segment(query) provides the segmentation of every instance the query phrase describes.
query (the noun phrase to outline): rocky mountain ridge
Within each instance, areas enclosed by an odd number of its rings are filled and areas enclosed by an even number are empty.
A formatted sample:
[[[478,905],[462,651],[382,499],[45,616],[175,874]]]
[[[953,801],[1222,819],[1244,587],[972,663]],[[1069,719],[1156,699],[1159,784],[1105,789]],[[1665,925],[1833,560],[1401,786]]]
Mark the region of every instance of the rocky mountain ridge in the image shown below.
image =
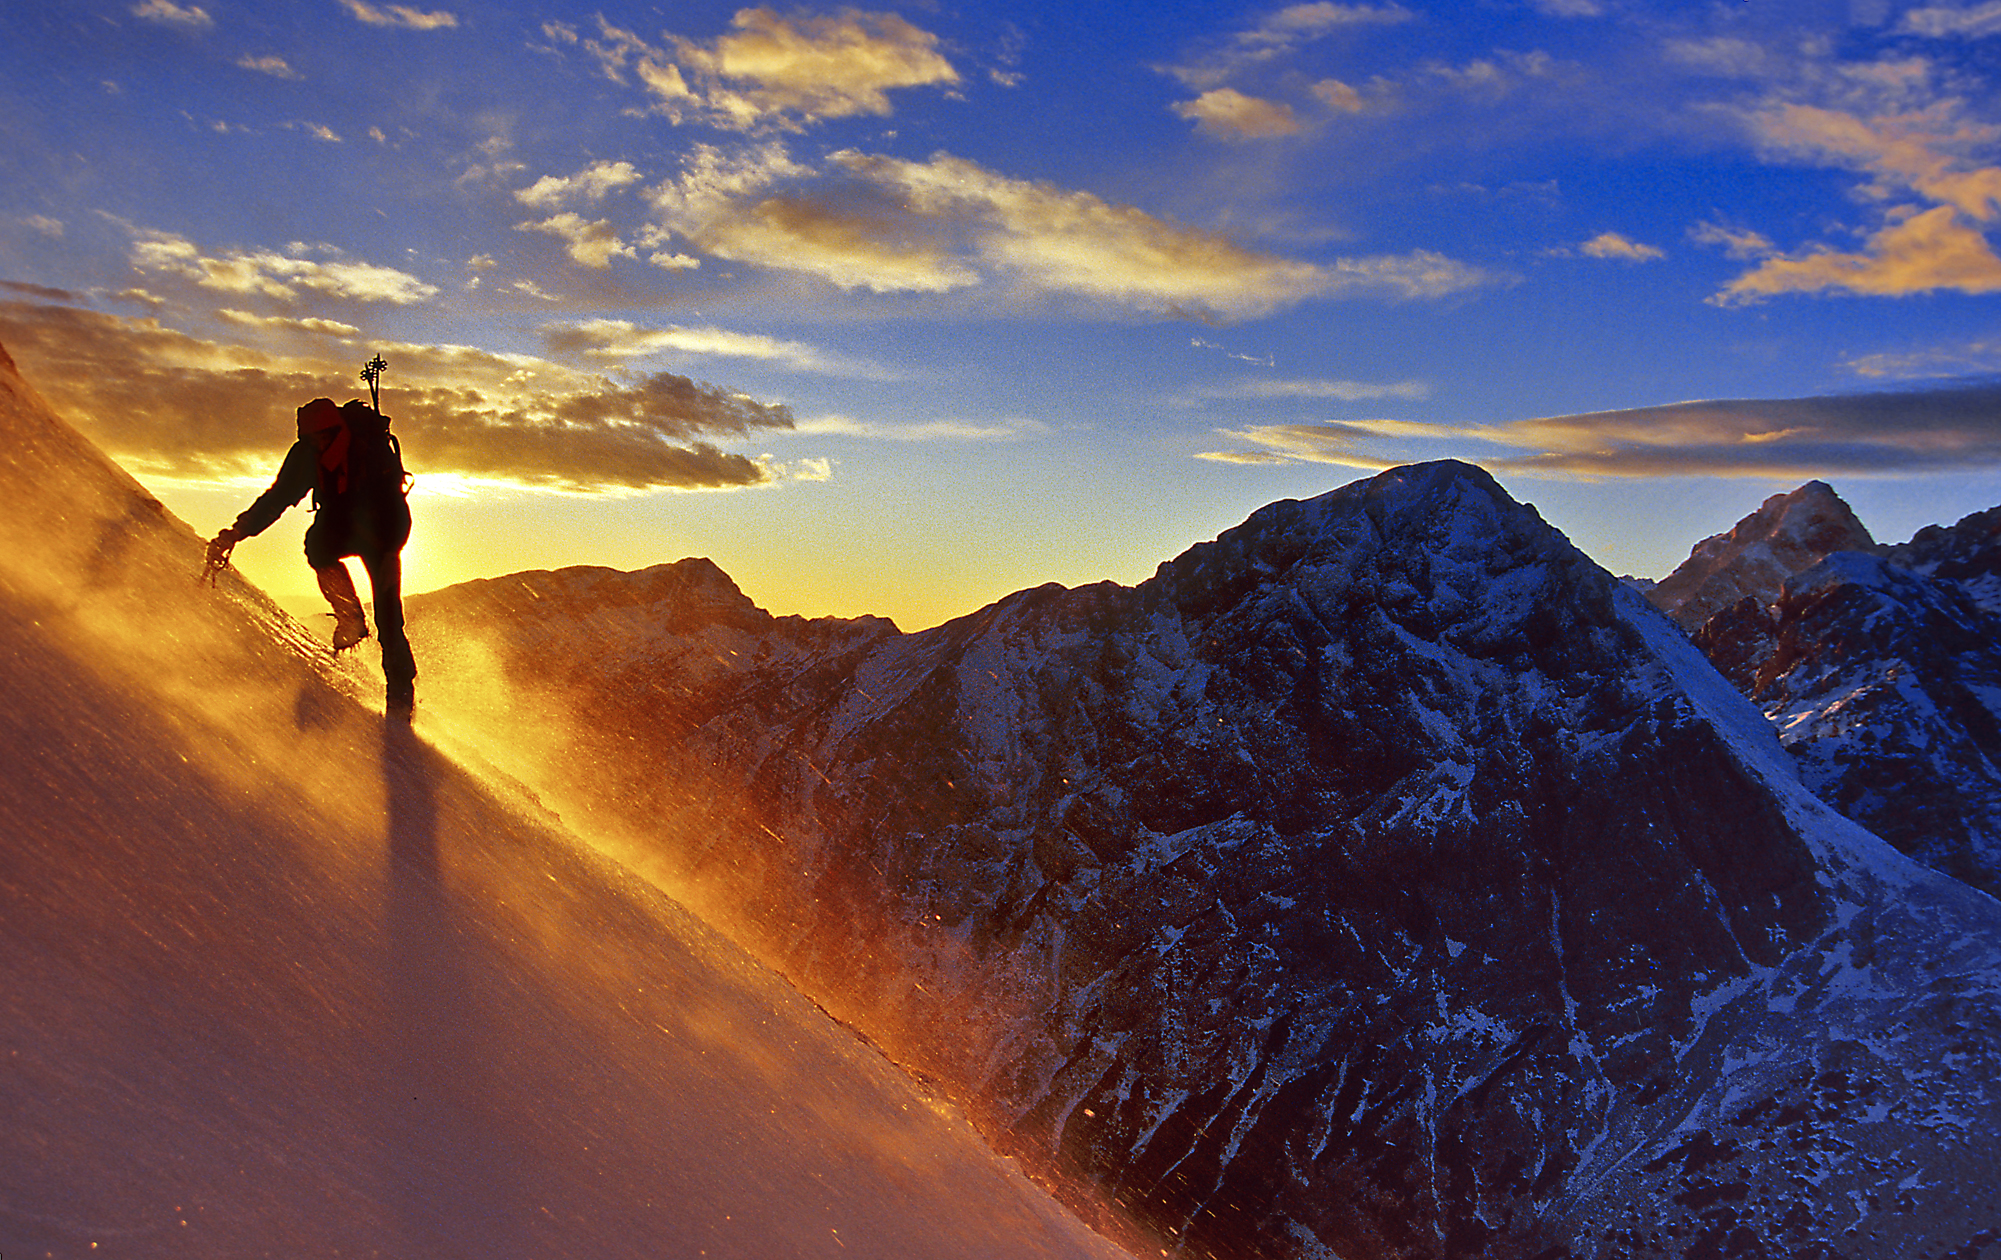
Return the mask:
[[[1769,604],[1785,580],[1838,551],[1875,549],[1869,531],[1827,483],[1815,480],[1784,494],[1774,495],[1728,531],[1698,542],[1687,560],[1647,590],[1648,598],[1691,634],[1715,614],[1751,595]]]
[[[1882,1185],[1991,1184],[2001,1172],[1976,1132],[2000,1114],[2001,1029],[1994,1016],[2001,907],[1897,854],[1803,790],[1770,727],[1666,620],[1472,466],[1446,463],[1401,469],[1302,503],[1278,503],[1135,587],[1034,588],[932,631],[721,618],[633,635],[600,671],[582,661],[561,688],[504,691],[553,746],[544,783],[558,807],[620,830],[821,1002],[957,1092],[988,1134],[1033,1166],[1107,1190],[1195,1255],[1291,1257],[1715,1254],[1766,1238],[1796,1254],[1897,1255],[1914,1239],[1951,1248],[1998,1224],[1991,1210],[1939,1193],[1871,1204]],[[504,640],[596,618],[588,601],[464,650],[508,677],[533,669]],[[449,590],[411,601],[412,633],[471,635],[479,619]]]
[[[1739,690],[1759,705],[1799,763],[1804,781],[1823,798],[1918,860],[1993,895],[2001,892],[2001,612],[2001,508],[1970,515],[1953,526],[1928,526],[1907,543],[1830,552],[1786,576],[1763,564],[1703,568],[1710,589],[1744,592],[1693,629],[1694,640]],[[1818,502],[1823,518],[1841,515],[1826,503],[1834,493],[1818,482],[1782,497]],[[1754,537],[1767,526],[1776,497],[1730,532],[1730,538]],[[1714,538],[1694,549],[1698,556],[1722,550]]]

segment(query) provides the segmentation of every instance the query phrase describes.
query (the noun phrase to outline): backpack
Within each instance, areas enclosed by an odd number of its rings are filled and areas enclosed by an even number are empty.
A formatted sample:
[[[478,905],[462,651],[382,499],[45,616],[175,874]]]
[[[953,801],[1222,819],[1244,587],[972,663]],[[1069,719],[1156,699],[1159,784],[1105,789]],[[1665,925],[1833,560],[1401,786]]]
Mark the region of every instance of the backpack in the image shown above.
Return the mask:
[[[336,503],[351,510],[359,508],[367,515],[384,519],[395,516],[397,507],[407,511],[406,501],[413,479],[402,464],[399,441],[390,430],[390,419],[363,400],[352,400],[340,407],[341,420],[349,435],[344,466],[332,471],[322,468],[313,493],[316,511]]]

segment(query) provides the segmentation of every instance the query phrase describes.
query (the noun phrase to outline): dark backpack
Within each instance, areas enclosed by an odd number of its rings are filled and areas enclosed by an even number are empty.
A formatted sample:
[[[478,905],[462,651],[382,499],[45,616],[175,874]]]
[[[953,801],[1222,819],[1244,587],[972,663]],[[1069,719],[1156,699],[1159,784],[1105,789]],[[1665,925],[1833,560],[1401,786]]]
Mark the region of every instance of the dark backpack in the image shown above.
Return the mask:
[[[372,515],[387,517],[403,506],[413,480],[403,466],[398,438],[390,431],[390,420],[365,401],[355,399],[339,408],[349,436],[344,494],[338,496]],[[315,505],[325,507],[335,496],[328,493],[324,470],[315,491]]]

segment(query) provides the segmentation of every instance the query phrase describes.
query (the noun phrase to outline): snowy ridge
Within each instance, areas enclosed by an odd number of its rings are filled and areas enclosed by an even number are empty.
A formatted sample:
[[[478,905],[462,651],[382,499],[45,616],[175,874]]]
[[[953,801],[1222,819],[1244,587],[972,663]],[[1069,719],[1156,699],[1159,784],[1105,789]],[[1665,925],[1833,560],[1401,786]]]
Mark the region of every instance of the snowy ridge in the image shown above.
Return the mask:
[[[575,737],[580,760],[643,748],[651,776],[568,784],[578,807],[622,814],[701,895],[742,909],[733,927],[821,1001],[957,1092],[988,1133],[1035,1166],[1098,1185],[1197,1255],[1622,1255],[1664,1235],[1723,1244],[1742,1230],[1869,1255],[1845,1231],[1879,1228],[1878,1208],[1847,1193],[1889,1159],[1939,1183],[1995,1179],[1993,1158],[1912,1114],[1999,1118],[1987,1066],[2001,1061],[2001,1032],[1981,1012],[2000,923],[1995,908],[1913,868],[1805,793],[1769,727],[1665,620],[1472,466],[1444,463],[1396,470],[1302,503],[1275,503],[1131,589],[1041,587],[926,633],[886,637],[816,669],[750,670],[717,692],[663,666],[625,727]],[[1806,1122],[1838,1131],[1817,1186],[1784,1186],[1784,1150]],[[1956,1247],[1995,1220],[1937,1208],[1915,1235]],[[1698,1142],[1689,1126],[1725,1113],[1751,1120]],[[1712,1155],[1729,1141],[1742,1183],[1715,1181]],[[1948,1082],[1926,1066],[1950,1044],[1964,1069]],[[1884,1056],[1873,1070],[1844,1056],[1859,1043]],[[1926,976],[1923,959],[1958,959],[1965,969]],[[1893,1029],[1925,1029],[1899,1057]]]
[[[1885,557],[1898,566],[1923,575],[1955,582],[1985,611],[2001,617],[2001,506],[1966,516],[1951,526],[1928,526],[1907,542],[1881,548]]]

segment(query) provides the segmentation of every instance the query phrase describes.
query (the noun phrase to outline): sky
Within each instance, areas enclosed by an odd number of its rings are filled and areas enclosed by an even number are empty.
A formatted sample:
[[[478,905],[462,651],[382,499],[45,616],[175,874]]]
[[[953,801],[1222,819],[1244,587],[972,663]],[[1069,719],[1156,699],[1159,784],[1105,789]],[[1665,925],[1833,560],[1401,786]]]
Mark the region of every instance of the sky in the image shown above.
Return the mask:
[[[706,555],[775,614],[887,616],[918,630],[1038,583],[1132,582],[1274,499],[1307,497],[1396,464],[1447,457],[1478,462],[1612,572],[1658,577],[1771,494],[1826,479],[1885,542],[2001,502],[2001,3],[1584,0],[811,6],[55,0],[0,7],[0,340],[40,391],[203,534],[225,526],[274,475],[303,401],[361,396],[360,365],[384,357],[383,399],[416,477],[407,589],[576,563],[630,569]],[[235,553],[244,573],[296,608],[316,596],[298,548],[303,509]]]

